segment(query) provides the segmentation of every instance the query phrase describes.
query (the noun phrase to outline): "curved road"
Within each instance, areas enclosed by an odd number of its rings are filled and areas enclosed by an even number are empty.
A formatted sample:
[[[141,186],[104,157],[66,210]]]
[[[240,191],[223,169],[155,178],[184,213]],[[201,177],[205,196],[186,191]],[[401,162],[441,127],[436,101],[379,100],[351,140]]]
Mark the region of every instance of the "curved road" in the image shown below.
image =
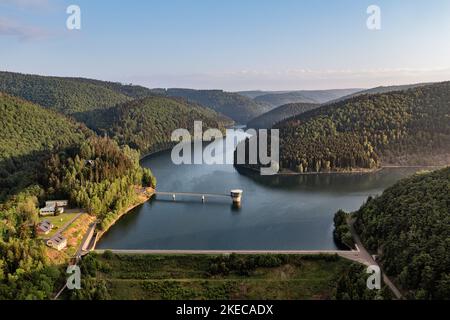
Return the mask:
[[[365,248],[361,241],[359,236],[354,228],[354,221],[348,221],[352,235],[355,243],[361,255],[361,257],[365,263],[363,263],[369,266],[370,265],[374,265],[379,266],[381,271],[382,270],[381,266],[376,262],[370,254]],[[386,274],[382,271],[382,275],[384,283],[388,286],[393,293],[397,299],[403,299],[403,296],[400,291],[393,283]]]

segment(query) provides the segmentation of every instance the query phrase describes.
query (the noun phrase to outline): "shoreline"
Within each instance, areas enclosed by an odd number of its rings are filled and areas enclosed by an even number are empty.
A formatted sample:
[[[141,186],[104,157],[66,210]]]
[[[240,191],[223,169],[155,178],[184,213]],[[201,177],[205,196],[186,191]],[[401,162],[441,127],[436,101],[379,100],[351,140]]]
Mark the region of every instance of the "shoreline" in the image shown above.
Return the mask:
[[[152,199],[155,194],[155,190],[151,188],[146,188],[146,191],[142,193],[142,194],[137,197],[139,197],[142,195],[145,199],[141,199],[136,203],[132,205],[126,209],[115,218],[114,222],[113,222],[109,225],[107,229],[103,230],[97,232],[95,236],[95,243],[96,245],[106,233],[125,215],[129,214],[132,210],[144,204],[150,200]],[[95,251],[95,244],[91,249],[91,251]]]
[[[320,175],[358,175],[375,174],[385,169],[394,168],[398,168],[434,169],[446,166],[412,165],[387,165],[372,169],[360,169],[349,171],[310,172],[305,172],[301,173],[292,171],[282,171],[272,176],[297,176]],[[125,215],[130,213],[134,209],[148,202],[155,194],[155,189],[148,188],[138,196],[139,201],[135,204],[129,207],[117,216],[107,229],[99,231],[95,234],[95,239],[94,244],[91,249],[94,253],[96,250],[96,245],[109,230]],[[139,159],[142,161],[152,156],[165,152],[170,151],[172,147],[168,147],[146,154]],[[260,174],[260,170],[242,165],[238,165],[234,164],[234,168],[241,174],[240,170],[247,171]],[[291,250],[298,252],[303,250]],[[150,252],[153,250],[142,250]],[[154,250],[155,253],[160,250]],[[142,195],[144,198],[139,199]],[[188,253],[192,253],[189,249]],[[138,252],[141,250],[134,250]],[[175,250],[171,252],[178,252]],[[181,253],[183,250],[179,250]],[[324,250],[325,253],[328,250]]]
[[[353,175],[372,174],[380,172],[386,169],[437,169],[445,167],[449,165],[438,165],[434,166],[422,165],[410,165],[412,166],[404,165],[388,165],[373,169],[364,169],[349,171],[339,171],[317,172],[303,172],[303,173],[291,171],[282,171],[277,173],[271,176],[297,176],[320,175]],[[234,165],[237,171],[242,170],[260,174],[260,169],[253,168],[242,165]]]
[[[303,172],[303,173],[291,171],[281,171],[271,176],[296,176],[319,175],[341,175],[364,174],[371,174],[376,173],[386,168],[387,167],[380,167],[380,168],[365,170],[341,171],[316,172]],[[260,173],[260,170],[255,168],[248,167],[243,165],[234,165],[237,171],[241,170],[250,171],[254,173]]]
[[[153,151],[151,152],[141,156],[139,160],[140,162],[146,159],[147,158],[152,156],[155,155],[171,150],[172,147],[167,147],[169,148],[165,148],[155,151]]]

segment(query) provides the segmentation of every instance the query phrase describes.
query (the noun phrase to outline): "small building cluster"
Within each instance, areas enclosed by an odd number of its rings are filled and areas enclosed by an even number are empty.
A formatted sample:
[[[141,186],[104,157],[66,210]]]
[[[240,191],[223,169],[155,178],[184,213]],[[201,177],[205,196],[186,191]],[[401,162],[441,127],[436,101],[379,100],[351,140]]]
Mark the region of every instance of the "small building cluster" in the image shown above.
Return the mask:
[[[44,220],[37,225],[36,230],[38,234],[41,234],[48,235],[53,228],[54,227],[53,224],[46,220]]]
[[[66,248],[67,246],[67,238],[66,238],[60,234],[58,234],[56,235],[47,241],[47,245],[59,251],[60,251]]]
[[[66,200],[57,200],[53,201],[46,201],[45,207],[40,209],[40,215],[42,216],[46,216],[65,213],[64,212],[64,208],[68,206],[68,201]]]

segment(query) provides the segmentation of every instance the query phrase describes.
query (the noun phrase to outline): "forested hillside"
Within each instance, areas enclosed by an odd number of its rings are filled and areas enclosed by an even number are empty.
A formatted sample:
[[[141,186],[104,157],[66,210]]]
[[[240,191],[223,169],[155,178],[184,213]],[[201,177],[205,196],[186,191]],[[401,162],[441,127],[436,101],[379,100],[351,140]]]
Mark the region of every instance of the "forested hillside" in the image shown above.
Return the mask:
[[[57,198],[70,199],[71,205],[86,209],[89,213],[97,216],[101,228],[107,228],[121,212],[137,201],[138,191],[142,187],[155,186],[156,182],[150,170],[141,168],[139,162],[139,153],[126,146],[122,148],[109,138],[100,138],[84,126],[56,112],[12,96],[0,92],[0,299],[51,299],[62,276],[60,268],[52,264],[48,259],[42,239],[38,239],[35,230],[35,226],[38,220],[38,208],[43,205],[45,200]]]
[[[285,93],[290,92],[288,91],[270,91],[254,90],[251,90],[247,91],[238,91],[234,93],[236,93],[243,96],[251,99],[255,99],[256,97],[268,94]]]
[[[296,91],[277,93],[270,93],[258,96],[254,98],[255,102],[268,105],[272,107],[276,107],[292,103],[313,103],[320,104],[346,96],[352,94],[356,92],[361,91],[361,89],[336,89],[334,90],[308,90]]]
[[[0,203],[6,199],[18,194],[32,186],[38,186],[44,191],[46,196],[73,196],[75,203],[86,209],[90,208],[92,213],[101,212],[106,213],[90,206],[86,198],[93,199],[92,193],[87,197],[78,195],[82,199],[76,198],[72,193],[79,191],[79,188],[90,182],[95,185],[93,193],[99,191],[98,184],[109,183],[107,189],[113,193],[112,180],[119,179],[121,184],[119,189],[125,187],[154,184],[150,172],[139,167],[139,153],[127,147],[121,148],[111,139],[98,137],[83,125],[55,112],[17,98],[4,94],[0,94]],[[98,195],[104,208],[113,208],[107,202],[108,197]],[[129,176],[129,181],[122,180]],[[43,196],[41,192],[35,196]]]
[[[51,299],[57,288],[59,280],[64,280],[60,267],[53,264],[46,255],[44,242],[35,234],[35,225],[38,219],[38,207],[44,200],[59,198],[70,199],[71,206],[79,206],[98,218],[101,228],[106,229],[122,211],[135,203],[137,196],[136,190],[143,186],[155,186],[156,181],[149,170],[141,168],[139,164],[139,154],[127,147],[119,148],[115,142],[107,138],[101,138],[93,136],[76,146],[48,156],[48,159],[39,164],[39,170],[34,181],[30,180],[28,186],[9,197],[7,201],[0,203],[0,299]]]
[[[48,157],[51,153],[60,151],[82,142],[92,133],[85,127],[53,111],[49,110],[15,97],[0,93],[0,200],[7,194],[36,180],[36,167],[42,159]]]
[[[57,290],[55,284],[62,275],[58,267],[50,265],[45,255],[45,244],[41,241],[37,241],[34,232],[34,226],[37,220],[38,211],[36,208],[38,204],[38,195],[43,191],[37,186],[23,191],[14,198],[4,203],[0,203],[0,300],[39,299],[50,299],[53,292]]]
[[[125,102],[135,98],[151,95],[151,91],[146,88],[138,86],[126,85],[89,79],[76,78],[51,77],[5,72],[0,72],[0,91],[14,95],[48,108],[67,114],[111,107],[119,103]]]
[[[84,208],[90,213],[98,217],[102,229],[107,228],[122,211],[134,203],[136,199],[136,188],[145,187],[156,187],[156,182],[150,170],[141,167],[139,161],[139,152],[126,146],[121,149],[115,141],[108,138],[92,137],[77,147],[64,153],[54,154],[45,164],[45,169],[41,178],[41,183],[47,191],[47,196],[55,198],[68,198],[73,206]]]
[[[383,164],[410,165],[440,165],[449,163],[450,147],[450,82],[446,82],[404,91],[373,95],[364,95],[316,109],[279,123],[275,127],[280,129],[280,145],[281,167],[299,172],[315,172],[337,170],[374,169]]]
[[[409,298],[426,299],[448,299],[450,295],[450,166],[445,169],[425,174],[419,174],[401,181],[376,198],[371,198],[355,213],[356,219],[355,227],[366,247],[376,254],[380,254],[379,258],[387,274],[393,276],[401,287],[408,292]]]
[[[171,139],[171,135],[174,130],[180,128],[188,129],[192,132],[195,121],[202,121],[204,128],[214,128],[225,129],[225,126],[233,123],[231,119],[225,117],[209,109],[185,101],[181,99],[168,98],[155,96],[133,101],[111,108],[103,110],[95,110],[90,112],[75,114],[74,116],[79,120],[85,123],[91,128],[101,135],[106,134],[117,141],[121,145],[128,145],[133,148],[139,150],[144,154],[164,149],[172,145]]]
[[[214,110],[229,117],[239,123],[245,124],[250,120],[262,114],[270,109],[267,105],[256,103],[253,100],[235,93],[226,92],[221,90],[202,90],[180,89],[160,89],[153,92],[173,97],[180,97],[188,100],[188,101],[197,103]]]
[[[291,104],[283,105],[260,116],[255,118],[248,122],[247,127],[252,128],[260,129],[265,128],[271,128],[277,123],[283,120],[287,119],[305,112],[319,107],[320,105],[316,104],[304,103],[293,103]]]
[[[434,84],[432,83],[420,83],[416,84],[404,85],[382,86],[372,88],[365,90],[361,90],[344,96],[328,101],[332,103],[349,99],[357,96],[369,94],[376,94],[393,92],[398,91],[404,91],[415,88]]]
[[[142,86],[130,84],[124,84],[117,82],[102,81],[100,80],[80,78],[73,78],[77,80],[108,88],[116,92],[135,99],[138,98],[142,98],[155,95],[151,89]]]
[[[271,93],[259,96],[253,99],[259,103],[263,103],[271,106],[272,107],[276,107],[287,104],[292,103],[319,103],[315,99],[311,98],[299,91],[294,92],[280,93]]]
[[[101,109],[106,109],[137,99],[154,96],[178,97],[214,110],[240,123],[245,123],[249,120],[269,110],[267,105],[257,103],[236,93],[231,93],[218,90],[164,89],[149,89],[141,86],[81,78],[53,77],[6,72],[0,72],[0,92],[4,92],[51,109],[67,114],[81,113]]]

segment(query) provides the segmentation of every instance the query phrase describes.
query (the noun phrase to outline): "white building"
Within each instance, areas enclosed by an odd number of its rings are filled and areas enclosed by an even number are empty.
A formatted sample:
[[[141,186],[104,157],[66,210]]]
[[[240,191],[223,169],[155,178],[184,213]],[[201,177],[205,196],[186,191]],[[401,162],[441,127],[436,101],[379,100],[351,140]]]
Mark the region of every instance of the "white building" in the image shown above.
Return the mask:
[[[67,239],[63,236],[60,234],[58,234],[54,236],[54,237],[47,241],[47,245],[59,251],[60,251],[67,247]]]
[[[40,209],[40,214],[41,216],[45,216],[54,215],[56,210],[56,207],[54,206],[47,206],[45,207]]]
[[[45,207],[40,209],[40,215],[43,216],[55,215],[55,213],[60,213],[58,214],[64,213],[64,207],[68,207],[68,201],[66,200],[56,200],[52,201],[46,201],[46,205]]]
[[[46,207],[52,207],[50,206],[57,207],[67,207],[68,205],[68,200],[53,200],[51,201],[46,201]]]

